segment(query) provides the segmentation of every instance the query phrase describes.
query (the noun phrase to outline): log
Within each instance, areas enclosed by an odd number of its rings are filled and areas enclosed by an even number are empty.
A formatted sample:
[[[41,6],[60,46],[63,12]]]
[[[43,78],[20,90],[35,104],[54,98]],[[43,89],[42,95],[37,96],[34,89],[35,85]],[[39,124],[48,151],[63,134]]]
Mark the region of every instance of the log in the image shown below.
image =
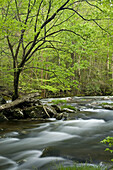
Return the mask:
[[[43,103],[41,103],[39,99],[36,98],[34,98],[39,96],[39,93],[33,93],[18,99],[10,103],[4,104],[0,106],[0,121],[10,120],[14,120],[14,119],[18,120],[23,119],[28,119],[30,118],[32,120],[51,118],[55,118],[59,120],[66,117],[64,113],[57,113],[57,112],[54,107],[47,105],[43,105]]]
[[[19,99],[15,99],[17,100],[10,102],[12,103],[7,103],[0,106],[0,112],[4,110],[17,107],[19,105],[20,105],[25,102],[29,102],[32,98],[40,96],[39,95],[39,93],[31,93],[33,94],[26,95]]]

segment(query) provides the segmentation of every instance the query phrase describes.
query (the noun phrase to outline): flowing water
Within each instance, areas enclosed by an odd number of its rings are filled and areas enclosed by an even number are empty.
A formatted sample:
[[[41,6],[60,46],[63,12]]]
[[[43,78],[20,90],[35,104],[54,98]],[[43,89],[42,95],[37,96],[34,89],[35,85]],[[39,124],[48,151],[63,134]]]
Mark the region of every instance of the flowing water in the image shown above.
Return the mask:
[[[45,170],[54,170],[58,169],[58,165],[61,164],[65,166],[72,166],[75,162],[82,163],[98,164],[103,165],[103,170],[105,165],[109,166],[112,155],[108,152],[104,152],[105,145],[99,142],[107,136],[113,136],[113,110],[102,109],[100,106],[96,106],[97,103],[107,102],[108,103],[113,103],[112,98],[94,97],[83,97],[85,98],[78,97],[74,97],[68,102],[73,106],[79,106],[80,111],[76,113],[70,113],[70,119],[65,121],[63,120],[48,120],[40,122],[36,121],[13,121],[0,123],[0,170],[30,170],[34,169]],[[46,102],[53,100],[51,99],[45,99],[41,101]],[[65,98],[68,100],[69,98]]]

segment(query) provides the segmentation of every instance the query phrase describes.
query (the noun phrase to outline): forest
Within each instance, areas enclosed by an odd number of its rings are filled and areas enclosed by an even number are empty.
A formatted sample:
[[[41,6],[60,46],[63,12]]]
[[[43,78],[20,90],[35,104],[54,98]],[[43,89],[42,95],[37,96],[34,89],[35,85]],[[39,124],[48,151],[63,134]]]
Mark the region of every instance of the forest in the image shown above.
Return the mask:
[[[113,42],[113,11],[112,0],[76,0],[78,1],[72,0],[26,0],[28,1],[20,0],[0,0],[0,86],[3,94],[7,90],[9,95],[11,95],[13,100],[17,99],[19,95],[27,93],[37,92],[41,93],[41,97],[60,96],[72,96],[76,95],[80,96],[93,95],[113,95],[113,50],[112,46]]]

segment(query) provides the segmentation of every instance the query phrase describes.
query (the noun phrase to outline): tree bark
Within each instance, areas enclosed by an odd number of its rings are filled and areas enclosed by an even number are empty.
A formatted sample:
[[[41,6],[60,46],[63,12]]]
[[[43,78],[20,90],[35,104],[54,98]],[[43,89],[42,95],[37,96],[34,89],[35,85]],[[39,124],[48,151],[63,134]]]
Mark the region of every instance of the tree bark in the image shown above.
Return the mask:
[[[16,100],[19,96],[18,92],[18,88],[19,82],[20,71],[15,71],[14,74],[14,90],[12,98],[12,101]]]

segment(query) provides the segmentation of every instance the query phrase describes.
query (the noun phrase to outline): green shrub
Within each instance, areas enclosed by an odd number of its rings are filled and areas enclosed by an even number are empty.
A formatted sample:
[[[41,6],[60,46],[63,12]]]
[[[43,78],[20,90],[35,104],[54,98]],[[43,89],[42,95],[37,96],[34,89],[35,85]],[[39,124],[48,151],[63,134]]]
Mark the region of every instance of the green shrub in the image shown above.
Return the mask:
[[[108,152],[113,153],[113,137],[107,136],[109,137],[107,137],[103,140],[100,142],[106,144],[108,147],[104,150],[106,151],[110,151]],[[110,160],[113,161],[113,159]]]

